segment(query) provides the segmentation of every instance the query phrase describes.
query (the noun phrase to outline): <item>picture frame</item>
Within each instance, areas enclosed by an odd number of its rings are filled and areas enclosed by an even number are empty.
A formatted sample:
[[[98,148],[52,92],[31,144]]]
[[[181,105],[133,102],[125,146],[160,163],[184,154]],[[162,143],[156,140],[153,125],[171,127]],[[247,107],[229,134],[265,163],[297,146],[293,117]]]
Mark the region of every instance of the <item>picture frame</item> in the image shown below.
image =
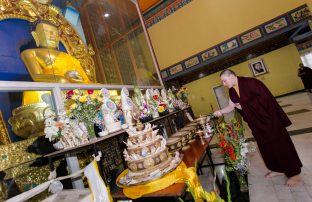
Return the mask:
[[[259,60],[254,61],[250,63],[249,64],[249,65],[254,77],[268,73],[268,71],[264,63],[263,59],[259,59]]]

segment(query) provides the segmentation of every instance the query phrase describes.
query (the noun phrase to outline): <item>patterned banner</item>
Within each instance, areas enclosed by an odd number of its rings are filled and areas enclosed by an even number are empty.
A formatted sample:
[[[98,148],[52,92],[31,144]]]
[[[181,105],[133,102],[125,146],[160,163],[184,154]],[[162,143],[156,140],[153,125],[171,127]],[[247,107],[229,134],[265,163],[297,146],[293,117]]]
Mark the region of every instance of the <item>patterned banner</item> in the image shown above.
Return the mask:
[[[162,8],[163,5],[167,5],[169,3],[168,1],[164,1],[164,3],[158,7],[156,7],[154,11],[150,11],[154,13],[156,13],[155,14],[147,19],[146,18],[148,16],[150,16],[150,14],[146,14],[145,18],[145,24],[147,28],[148,28],[159,22],[168,16],[172,14],[192,1],[193,0],[174,0],[174,1],[164,8]]]
[[[166,70],[161,72],[161,77],[163,78],[167,78],[168,76],[168,74]]]
[[[188,68],[189,68],[198,64],[199,64],[199,59],[196,55],[196,57],[194,57],[186,61],[185,62],[185,67]]]
[[[304,7],[296,11],[291,13],[290,16],[291,19],[293,23],[296,23],[301,21],[305,19],[310,16],[310,12],[308,8],[309,7]]]
[[[216,48],[212,48],[214,49],[211,49],[201,54],[202,61],[205,61],[214,57],[218,56],[218,52]]]
[[[182,71],[183,71],[183,68],[181,64],[177,64],[179,65],[174,66],[169,69],[170,75],[173,75]]]
[[[286,17],[282,17],[264,26],[264,28],[267,34],[269,34],[273,32],[277,31],[288,26],[289,25],[286,19]]]
[[[239,47],[237,39],[233,39],[219,46],[220,49],[222,53],[224,53]]]
[[[244,45],[253,41],[262,37],[263,36],[261,32],[260,28],[258,28],[254,30],[240,36],[240,39],[243,45]]]

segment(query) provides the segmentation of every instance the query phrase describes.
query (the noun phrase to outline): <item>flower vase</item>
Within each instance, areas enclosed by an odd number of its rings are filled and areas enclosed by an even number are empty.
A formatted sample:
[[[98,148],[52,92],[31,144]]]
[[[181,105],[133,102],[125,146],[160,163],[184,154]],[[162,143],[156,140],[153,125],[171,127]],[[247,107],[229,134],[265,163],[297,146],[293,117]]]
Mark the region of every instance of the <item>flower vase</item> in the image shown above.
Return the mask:
[[[248,190],[248,186],[245,175],[243,174],[241,174],[237,172],[235,172],[237,178],[239,183],[241,193],[242,192],[247,192]]]
[[[151,115],[147,115],[149,116],[141,117],[138,119],[142,122],[140,123],[145,123],[154,119],[153,118]]]
[[[92,122],[85,122],[86,128],[88,132],[88,137],[90,141],[95,140],[96,138],[96,136],[94,128],[94,123]]]
[[[55,141],[57,142],[53,143],[53,147],[57,150],[63,150],[64,148],[64,146],[61,141]]]
[[[161,117],[166,115],[170,113],[169,112],[166,108],[166,110],[162,112],[159,112],[159,116]]]

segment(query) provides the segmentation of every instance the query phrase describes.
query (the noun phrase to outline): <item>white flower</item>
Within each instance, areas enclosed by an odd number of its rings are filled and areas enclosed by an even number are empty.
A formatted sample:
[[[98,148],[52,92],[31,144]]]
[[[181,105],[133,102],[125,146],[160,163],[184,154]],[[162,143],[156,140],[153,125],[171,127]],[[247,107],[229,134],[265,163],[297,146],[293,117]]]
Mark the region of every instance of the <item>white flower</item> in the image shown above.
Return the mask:
[[[241,156],[246,157],[246,155],[248,152],[247,144],[248,145],[247,143],[242,143],[241,150],[240,154],[241,152]]]
[[[54,134],[58,132],[58,128],[54,126],[50,127],[46,127],[44,130],[44,133],[50,135],[50,134]]]
[[[63,124],[69,124],[70,123],[70,119],[67,117],[66,117],[63,122],[65,123]]]
[[[51,127],[47,127],[44,129],[45,137],[50,139],[48,140],[50,141],[54,140],[57,135],[58,135],[58,131],[59,129],[57,127],[53,126]]]
[[[46,110],[44,116],[46,118],[50,118],[51,117],[55,118],[56,115],[55,114],[52,110]]]
[[[45,126],[50,126],[55,125],[55,123],[54,119],[49,118],[45,120]]]

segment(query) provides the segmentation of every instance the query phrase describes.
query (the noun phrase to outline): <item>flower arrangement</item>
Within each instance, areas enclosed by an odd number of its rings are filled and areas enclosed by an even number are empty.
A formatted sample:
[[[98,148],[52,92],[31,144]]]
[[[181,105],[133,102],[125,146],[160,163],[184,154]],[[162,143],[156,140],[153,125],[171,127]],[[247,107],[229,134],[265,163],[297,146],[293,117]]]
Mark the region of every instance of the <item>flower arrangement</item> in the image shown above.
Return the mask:
[[[143,119],[147,117],[150,117],[151,115],[152,114],[150,109],[149,108],[147,101],[142,94],[140,89],[137,87],[135,87],[134,90],[134,97],[133,95],[132,100],[135,106],[139,109],[140,113],[139,119]]]
[[[247,147],[247,143],[245,143],[245,139],[243,135],[243,129],[240,123],[235,119],[231,119],[229,123],[224,123],[226,122],[220,123],[217,127],[217,131],[219,139],[219,144],[218,144],[224,154],[224,157],[227,164],[227,168],[226,166],[227,171],[233,171],[237,172],[241,174],[246,174],[248,169],[247,156],[246,156],[248,151]]]
[[[85,123],[89,133],[89,137],[91,138],[95,138],[94,127],[94,123],[98,122],[97,120],[100,116],[99,117],[99,113],[101,113],[101,108],[103,99],[102,95],[100,91],[86,90],[82,90],[74,89],[76,90],[71,90],[66,92],[65,102],[65,106],[67,115],[71,118],[74,118],[80,122]]]
[[[185,87],[181,87],[176,93],[177,98],[181,100],[185,103],[188,103],[188,98],[189,92],[187,88]]]
[[[241,125],[237,120],[233,118],[229,123],[223,122],[217,125],[216,129],[217,135],[219,139],[219,143],[218,144],[222,151],[226,164],[226,168],[225,166],[226,171],[233,171],[236,175],[240,185],[240,189],[243,193],[248,190],[248,187],[245,176],[248,170],[247,151],[248,153],[247,143],[245,143],[245,139],[243,133],[243,129]],[[227,188],[228,196],[229,200],[231,197],[228,178],[225,172],[225,177],[228,185]]]
[[[49,139],[50,142],[59,140],[61,136],[61,128],[63,127],[64,123],[60,121],[56,121],[56,115],[53,111],[47,110],[44,115],[45,119],[45,127],[44,131],[45,137]]]
[[[166,104],[162,103],[158,105],[158,111],[160,116],[163,116],[169,113],[168,108],[167,109],[168,105]]]
[[[87,131],[86,127],[82,124],[80,124],[75,120],[71,119],[67,116],[65,112],[60,112],[58,116],[58,120],[56,120],[56,114],[52,111],[47,110],[44,115],[45,119],[45,130],[44,128],[45,137],[48,138],[50,142],[59,141],[53,145],[56,149],[60,149],[77,146],[84,143],[88,142]]]
[[[148,104],[150,108],[152,108],[153,111],[157,110],[157,108],[159,104],[159,97],[158,95],[148,96],[146,94],[147,104]]]
[[[163,106],[158,106],[158,112],[163,113],[165,111],[165,107]]]

